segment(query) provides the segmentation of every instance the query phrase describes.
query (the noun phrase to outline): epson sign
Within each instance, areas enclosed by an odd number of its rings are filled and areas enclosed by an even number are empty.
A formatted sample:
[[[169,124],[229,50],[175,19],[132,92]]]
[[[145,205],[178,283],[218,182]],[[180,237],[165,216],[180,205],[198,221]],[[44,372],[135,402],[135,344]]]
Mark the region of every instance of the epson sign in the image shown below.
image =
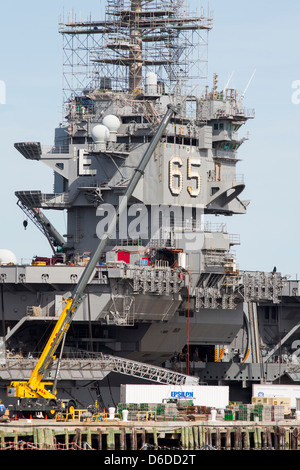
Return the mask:
[[[180,391],[172,391],[171,393],[171,397],[174,398],[193,398],[194,396],[193,392],[187,391],[188,392]]]

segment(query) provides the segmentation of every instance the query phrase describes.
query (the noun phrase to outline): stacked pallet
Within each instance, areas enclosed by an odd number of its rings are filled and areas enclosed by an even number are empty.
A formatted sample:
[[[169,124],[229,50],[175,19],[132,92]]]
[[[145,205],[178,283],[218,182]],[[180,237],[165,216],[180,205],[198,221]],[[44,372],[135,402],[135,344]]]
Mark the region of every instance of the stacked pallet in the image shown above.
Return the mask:
[[[131,420],[136,420],[138,416],[139,406],[138,404],[130,403],[132,404],[119,403],[117,407],[117,412],[121,418],[122,416],[122,411],[124,410],[128,410],[128,419]]]
[[[224,420],[229,421],[233,421],[235,418],[235,413],[233,409],[225,409],[224,412]]]
[[[241,405],[236,405],[235,409],[236,419],[242,421],[250,421],[251,411],[250,405],[246,404],[239,404]]]
[[[284,419],[284,412],[285,408],[284,405],[257,404],[256,404],[238,404],[240,405],[235,405],[230,409],[224,409],[224,420],[229,420],[252,421],[279,421]]]
[[[176,405],[178,409],[186,409],[192,406],[193,406],[193,400],[179,400]]]
[[[128,410],[128,420],[132,421],[153,419],[169,421],[186,419],[193,420],[204,420],[209,416],[211,409],[206,407],[202,407],[190,405],[184,407],[175,403],[159,403],[155,404],[143,403],[119,403],[117,411],[121,418],[123,410]],[[224,410],[224,421],[231,421],[235,420],[242,421],[258,421],[262,422],[271,421],[279,421],[284,420],[284,413],[285,409],[284,405],[274,405],[257,403],[259,404],[242,404],[234,405]]]
[[[128,410],[128,419],[130,420],[147,419],[148,417],[153,418],[154,416],[159,419],[173,420],[179,416],[179,412],[177,408],[176,403],[160,403],[156,404],[142,403],[139,404],[135,403],[119,403],[118,406],[118,413],[122,416],[122,410]]]
[[[236,420],[238,416],[238,412],[239,406],[237,405],[229,405],[228,407],[224,409],[224,414],[223,412],[224,420],[228,421],[232,421]]]
[[[253,415],[254,419],[257,418],[258,418],[259,421],[271,421],[272,419],[272,405],[268,405],[256,404],[258,405],[253,405]]]
[[[284,405],[274,405],[273,407],[272,420],[275,421],[280,421],[284,419],[284,412],[285,408]]]
[[[273,405],[277,405],[284,406],[284,410],[285,414],[289,414],[291,410],[291,399],[288,397],[252,397],[251,403],[254,404]]]

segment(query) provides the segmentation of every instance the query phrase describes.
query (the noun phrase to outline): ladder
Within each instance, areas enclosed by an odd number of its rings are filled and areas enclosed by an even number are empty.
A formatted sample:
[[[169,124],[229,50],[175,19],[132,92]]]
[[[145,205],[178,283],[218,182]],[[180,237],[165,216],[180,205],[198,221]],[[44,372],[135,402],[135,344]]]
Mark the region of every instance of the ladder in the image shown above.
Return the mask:
[[[185,385],[199,385],[199,377],[190,376],[176,372],[160,367],[120,357],[103,354],[100,354],[107,368],[113,372],[115,372],[148,380],[162,384]]]
[[[153,104],[148,101],[143,101],[142,103],[145,110],[145,114],[144,116],[150,124],[154,125],[158,125],[161,119],[155,108]]]

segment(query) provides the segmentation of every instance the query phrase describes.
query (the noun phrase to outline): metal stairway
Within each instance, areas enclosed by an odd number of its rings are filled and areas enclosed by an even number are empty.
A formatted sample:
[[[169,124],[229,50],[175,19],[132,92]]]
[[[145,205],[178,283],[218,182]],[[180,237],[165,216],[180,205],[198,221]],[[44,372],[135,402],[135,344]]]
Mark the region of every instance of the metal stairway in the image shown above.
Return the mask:
[[[114,372],[151,381],[160,384],[187,385],[199,385],[199,378],[172,371],[167,369],[136,361],[106,354],[98,353],[81,358],[65,359],[61,359],[59,371],[58,380],[67,380],[76,377],[76,380],[102,380],[109,372]],[[27,379],[30,375],[36,363],[36,359],[27,359],[19,357],[11,357],[0,363],[0,379],[3,380]],[[50,379],[56,369],[58,360],[55,360],[50,371]]]
[[[40,204],[40,199],[42,196],[40,191],[30,191],[24,192],[17,192],[15,193],[18,198],[17,204],[26,215],[46,237],[54,253],[55,253],[55,247],[60,246],[64,246],[66,242],[62,236],[58,232],[50,222],[43,212],[38,208]]]
[[[102,354],[103,359],[110,370],[114,372],[141,378],[162,384],[187,385],[199,385],[199,378],[197,377],[190,376],[159,367],[124,358]]]

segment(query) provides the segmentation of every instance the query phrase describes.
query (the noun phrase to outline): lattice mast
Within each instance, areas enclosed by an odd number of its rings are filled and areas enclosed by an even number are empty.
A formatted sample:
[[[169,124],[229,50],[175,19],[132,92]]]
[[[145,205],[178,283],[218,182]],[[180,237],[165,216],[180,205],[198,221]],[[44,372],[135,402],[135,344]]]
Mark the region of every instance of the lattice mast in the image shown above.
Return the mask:
[[[64,95],[65,99],[82,94],[83,90],[106,89],[136,94],[143,89],[143,79],[149,71],[155,72],[161,85],[166,93],[195,94],[203,87],[203,79],[207,79],[207,35],[212,26],[212,19],[204,16],[202,11],[200,15],[191,13],[184,0],[108,0],[104,20],[83,22],[71,21],[60,24],[60,31],[63,36],[64,64]]]

